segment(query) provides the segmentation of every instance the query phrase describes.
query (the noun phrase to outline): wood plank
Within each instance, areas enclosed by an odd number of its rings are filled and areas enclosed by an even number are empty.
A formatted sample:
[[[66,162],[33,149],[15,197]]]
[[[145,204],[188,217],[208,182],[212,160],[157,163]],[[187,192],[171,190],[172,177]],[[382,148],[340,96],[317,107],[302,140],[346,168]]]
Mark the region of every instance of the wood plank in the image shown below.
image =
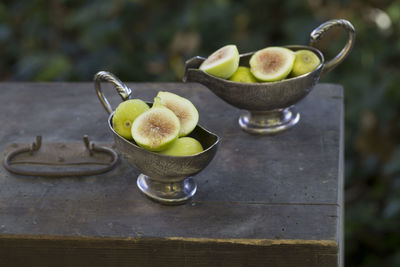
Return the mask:
[[[0,258],[5,262],[12,262],[14,266],[26,266],[28,262],[30,266],[270,266],[281,267],[296,266],[300,267],[319,266],[335,266],[337,249],[328,242],[298,242],[290,241],[286,242],[266,241],[255,244],[208,240],[187,241],[166,239],[93,239],[80,238],[68,239],[49,237],[33,238],[28,236],[22,239],[11,237],[0,239]]]

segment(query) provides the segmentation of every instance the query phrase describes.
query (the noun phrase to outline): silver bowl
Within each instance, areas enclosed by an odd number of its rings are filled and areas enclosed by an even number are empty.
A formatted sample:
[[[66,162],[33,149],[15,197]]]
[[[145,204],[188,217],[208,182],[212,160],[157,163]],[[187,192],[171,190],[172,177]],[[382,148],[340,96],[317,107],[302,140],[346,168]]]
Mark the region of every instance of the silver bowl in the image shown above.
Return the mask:
[[[295,109],[295,104],[305,97],[319,81],[320,77],[324,75],[341,63],[350,52],[354,44],[355,36],[355,30],[351,23],[342,19],[325,22],[313,31],[310,36],[310,46],[291,45],[286,47],[294,51],[302,49],[313,51],[319,58],[321,63],[316,69],[309,73],[297,77],[284,79],[285,80],[275,82],[253,83],[244,83],[234,82],[212,76],[198,68],[205,59],[199,56],[189,59],[186,63],[184,82],[197,82],[203,84],[219,97],[228,103],[240,109],[246,110],[239,118],[239,124],[241,128],[247,132],[255,134],[275,134],[288,129],[297,124],[300,118],[300,114]],[[329,61],[325,62],[324,56],[317,48],[313,47],[327,31],[336,26],[344,28],[348,34],[348,39],[346,44],[339,54]],[[255,52],[245,53],[240,55],[240,66],[249,66],[249,61],[251,57]]]
[[[195,138],[202,144],[204,151],[195,155],[179,157],[164,155],[146,150],[137,145],[134,141],[129,141],[118,134],[112,127],[112,118],[114,113],[111,106],[101,91],[100,81],[107,81],[112,83],[123,100],[129,99],[132,91],[116,77],[112,74],[104,71],[99,71],[95,76],[94,80],[97,94],[106,111],[110,114],[108,120],[108,125],[114,137],[116,149],[127,161],[141,172],[137,179],[137,185],[141,192],[151,199],[160,203],[170,205],[182,204],[189,200],[196,192],[197,188],[196,182],[192,177],[204,169],[211,161],[215,156],[218,146],[220,140],[218,136],[198,125],[196,127],[189,136]],[[147,104],[152,105],[149,101]]]

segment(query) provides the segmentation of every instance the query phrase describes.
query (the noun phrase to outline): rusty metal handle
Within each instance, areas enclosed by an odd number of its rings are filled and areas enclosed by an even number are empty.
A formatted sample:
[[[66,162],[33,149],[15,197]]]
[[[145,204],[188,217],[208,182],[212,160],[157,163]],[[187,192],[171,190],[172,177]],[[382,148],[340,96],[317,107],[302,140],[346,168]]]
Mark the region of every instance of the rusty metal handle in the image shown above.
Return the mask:
[[[334,27],[342,27],[348,34],[348,39],[346,44],[342,50],[332,59],[326,62],[323,67],[321,77],[333,69],[345,59],[351,51],[355,41],[355,36],[356,36],[354,27],[349,21],[342,19],[333,19],[335,20],[330,20],[322,24],[310,33],[310,45],[313,46],[320,41],[324,34]]]
[[[16,156],[20,154],[27,153],[34,154],[34,152],[39,150],[42,144],[41,140],[41,136],[36,136],[36,141],[31,144],[31,146],[14,150],[5,156],[3,163],[4,168],[8,170],[9,172],[20,175],[32,176],[49,177],[56,177],[79,176],[85,176],[101,174],[106,172],[114,168],[117,162],[118,158],[118,154],[113,150],[109,148],[100,146],[96,146],[93,142],[89,141],[88,137],[85,135],[83,138],[84,143],[91,157],[95,153],[103,153],[107,154],[111,156],[111,161],[104,167],[92,170],[68,171],[36,171],[20,169],[13,166],[12,159]],[[45,165],[49,165],[50,164],[42,163]],[[63,165],[62,163],[57,165]],[[80,164],[84,165],[85,163]]]
[[[103,106],[110,115],[113,111],[112,107],[102,92],[101,87],[101,81],[105,81],[109,82],[113,84],[118,93],[121,97],[123,101],[128,100],[132,92],[133,91],[122,82],[113,74],[109,72],[105,71],[100,71],[94,75],[94,83],[97,95]]]

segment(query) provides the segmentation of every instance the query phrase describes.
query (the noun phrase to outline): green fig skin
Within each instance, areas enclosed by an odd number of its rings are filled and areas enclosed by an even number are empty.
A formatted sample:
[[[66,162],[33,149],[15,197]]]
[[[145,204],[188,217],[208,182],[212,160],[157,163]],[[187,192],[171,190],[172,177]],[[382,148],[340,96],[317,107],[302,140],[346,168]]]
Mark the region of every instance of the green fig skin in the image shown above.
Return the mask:
[[[317,68],[320,64],[321,62],[319,58],[316,54],[311,51],[307,50],[299,50],[294,53],[295,55],[295,59],[293,67],[290,76],[293,77],[301,76],[302,75],[310,72]]]
[[[112,125],[114,130],[121,136],[128,140],[132,140],[131,129],[132,124],[139,115],[149,110],[150,108],[145,102],[139,99],[131,99],[120,103],[116,109],[112,118]]]
[[[234,82],[247,83],[255,83],[259,82],[257,80],[251,72],[249,67],[239,66],[236,72],[231,76],[229,80]]]
[[[188,156],[192,155],[197,154],[203,151],[203,148],[199,141],[193,138],[189,137],[180,137],[168,148],[167,149],[160,152],[159,153],[164,155],[175,156]]]

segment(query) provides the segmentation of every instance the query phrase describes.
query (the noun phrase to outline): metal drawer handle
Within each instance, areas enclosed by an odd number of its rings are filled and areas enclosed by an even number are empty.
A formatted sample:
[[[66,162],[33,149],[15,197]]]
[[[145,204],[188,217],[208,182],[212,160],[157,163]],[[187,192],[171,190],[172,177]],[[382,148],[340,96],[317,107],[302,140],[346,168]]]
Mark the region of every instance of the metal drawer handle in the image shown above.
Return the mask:
[[[86,176],[100,174],[107,172],[114,168],[117,162],[118,158],[117,153],[113,150],[109,148],[101,146],[96,146],[93,142],[89,141],[87,134],[83,138],[84,144],[89,153],[89,157],[91,157],[96,153],[103,153],[107,154],[111,157],[111,161],[108,163],[98,162],[69,162],[65,161],[59,162],[25,162],[22,164],[37,164],[51,166],[70,166],[95,164],[96,165],[105,165],[105,166],[93,170],[49,171],[37,171],[20,169],[16,167],[18,162],[13,164],[12,159],[21,154],[26,153],[31,154],[33,158],[36,152],[41,148],[42,140],[41,136],[36,136],[36,141],[32,143],[29,147],[20,148],[10,152],[5,157],[3,164],[4,166],[9,172],[20,175],[34,176],[51,177],[80,176]]]

